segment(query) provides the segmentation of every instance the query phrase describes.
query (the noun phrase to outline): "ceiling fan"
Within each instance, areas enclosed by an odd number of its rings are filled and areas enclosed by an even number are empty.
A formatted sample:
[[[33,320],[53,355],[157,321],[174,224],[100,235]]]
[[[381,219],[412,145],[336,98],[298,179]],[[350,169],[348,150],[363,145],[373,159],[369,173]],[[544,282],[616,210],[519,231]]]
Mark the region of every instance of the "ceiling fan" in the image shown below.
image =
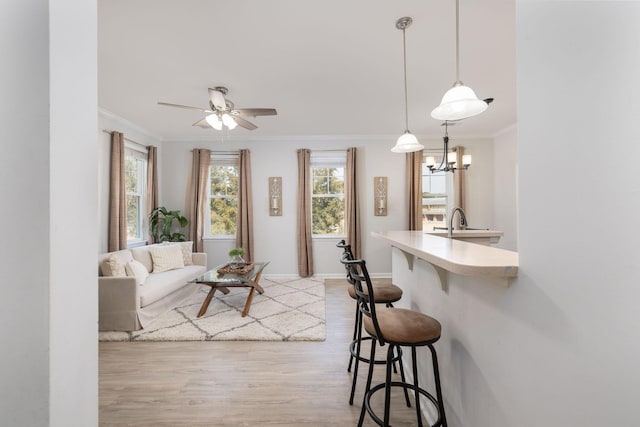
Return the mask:
[[[211,127],[217,130],[222,130],[224,126],[230,130],[234,129],[238,125],[249,130],[255,130],[257,126],[242,117],[247,117],[268,116],[277,115],[276,109],[272,108],[248,108],[236,109],[233,102],[224,97],[229,92],[226,87],[217,86],[213,88],[208,88],[210,109],[208,109],[163,102],[158,102],[159,105],[196,110],[209,114],[205,117],[192,125],[205,128]]]

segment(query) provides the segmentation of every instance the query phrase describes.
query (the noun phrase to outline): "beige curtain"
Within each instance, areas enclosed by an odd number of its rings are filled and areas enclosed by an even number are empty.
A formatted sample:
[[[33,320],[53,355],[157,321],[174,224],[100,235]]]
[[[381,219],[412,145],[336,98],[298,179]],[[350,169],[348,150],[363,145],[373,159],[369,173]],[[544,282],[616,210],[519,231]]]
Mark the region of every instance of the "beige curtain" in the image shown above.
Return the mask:
[[[247,261],[253,261],[253,214],[251,180],[251,166],[250,151],[247,149],[241,149],[239,157],[239,183],[238,200],[237,223],[236,246],[244,248],[244,259]]]
[[[210,150],[204,149],[194,149],[193,154],[191,178],[188,191],[187,217],[189,221],[189,234],[190,238],[194,243],[194,250],[199,253],[204,251],[203,244],[204,226],[209,223],[205,217],[205,208],[208,198],[206,193],[209,176],[210,158],[211,154]]]
[[[152,211],[158,207],[159,200],[158,195],[158,177],[157,154],[157,147],[153,146],[147,146],[147,183],[146,192],[147,190],[146,199],[146,218],[148,219]],[[149,232],[148,244],[153,244],[155,240],[154,236]]]
[[[298,161],[298,207],[297,222],[298,272],[301,277],[308,277],[313,275],[312,233],[311,226],[311,209],[310,156],[311,152],[307,149],[300,149],[297,151]]]
[[[453,173],[454,199],[454,207],[459,207],[465,210],[466,206],[466,187],[465,183],[466,179],[466,172],[463,168],[458,170]],[[457,165],[462,165],[462,157],[464,154],[464,147],[459,146],[452,150],[456,153]]]
[[[408,230],[422,230],[422,173],[423,151],[406,153],[407,186],[408,216]]]
[[[116,132],[112,132],[111,145],[110,178],[110,194],[109,217],[109,239],[108,248],[109,252],[125,249],[127,245],[126,203],[125,180],[124,143],[124,137],[122,133]]]
[[[357,148],[353,147],[347,150],[347,154],[345,184],[346,231],[348,242],[351,246],[352,253],[356,259],[360,259],[361,255],[361,238],[359,204],[359,196],[357,174],[358,174],[357,161]]]

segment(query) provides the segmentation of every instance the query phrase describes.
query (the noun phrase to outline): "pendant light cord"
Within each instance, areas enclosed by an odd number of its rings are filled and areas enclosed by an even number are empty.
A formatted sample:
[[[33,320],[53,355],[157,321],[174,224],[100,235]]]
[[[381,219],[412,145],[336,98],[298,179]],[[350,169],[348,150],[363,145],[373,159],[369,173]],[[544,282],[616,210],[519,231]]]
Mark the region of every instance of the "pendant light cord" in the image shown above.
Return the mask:
[[[407,84],[407,80],[406,49],[406,40],[405,33],[406,29],[404,28],[402,29],[403,35],[403,56],[404,78],[404,84],[405,106],[405,130],[407,131],[409,130],[408,123],[408,95]]]
[[[459,73],[459,0],[456,0],[456,82],[460,82]]]

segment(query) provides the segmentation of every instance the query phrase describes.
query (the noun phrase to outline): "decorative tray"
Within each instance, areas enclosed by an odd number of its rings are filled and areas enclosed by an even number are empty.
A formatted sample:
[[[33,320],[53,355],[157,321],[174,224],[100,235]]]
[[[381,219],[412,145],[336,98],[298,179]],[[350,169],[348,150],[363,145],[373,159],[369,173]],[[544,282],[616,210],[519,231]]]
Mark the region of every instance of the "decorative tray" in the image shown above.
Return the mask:
[[[250,263],[246,263],[243,267],[237,268],[231,268],[229,263],[217,269],[218,274],[238,274],[240,275],[245,274],[252,270],[254,267],[254,265],[251,261]]]

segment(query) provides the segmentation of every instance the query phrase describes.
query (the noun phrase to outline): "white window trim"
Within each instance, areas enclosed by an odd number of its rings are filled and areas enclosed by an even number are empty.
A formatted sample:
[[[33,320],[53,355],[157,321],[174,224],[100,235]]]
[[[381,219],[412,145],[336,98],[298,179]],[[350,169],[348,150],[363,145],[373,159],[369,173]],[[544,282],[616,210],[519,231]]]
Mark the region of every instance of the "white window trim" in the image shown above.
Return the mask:
[[[207,181],[207,189],[206,187],[207,200],[205,212],[205,216],[207,220],[204,232],[203,240],[222,241],[235,241],[236,237],[236,234],[218,235],[211,234],[211,225],[210,221],[211,215],[211,178],[210,180],[211,172],[211,168],[209,171],[209,178]],[[228,153],[211,153],[210,160],[210,167],[215,166],[234,166],[238,167],[238,173],[239,171],[239,153],[235,152],[235,153],[230,152]]]
[[[344,172],[343,180],[346,182],[346,174],[347,150],[328,150],[326,151],[312,151],[310,157],[310,168],[342,168]],[[312,239],[340,239],[346,237],[346,234],[314,234],[312,226]],[[342,197],[345,205],[344,227],[346,231],[346,198],[345,193],[333,195],[327,197]],[[318,197],[313,195],[313,180],[312,178],[310,183],[311,187],[311,198]]]
[[[147,165],[148,159],[147,148],[138,144],[132,144],[125,141],[125,158],[130,157],[141,161],[143,165],[142,171],[138,171],[139,177],[138,175],[139,190],[138,195],[140,198],[139,204],[140,210],[138,221],[139,220],[140,237],[131,239],[127,239],[127,248],[141,246],[147,244],[149,235],[148,224],[148,218],[146,218],[146,212],[147,184],[146,179],[148,164]],[[129,195],[125,193],[125,197]]]

